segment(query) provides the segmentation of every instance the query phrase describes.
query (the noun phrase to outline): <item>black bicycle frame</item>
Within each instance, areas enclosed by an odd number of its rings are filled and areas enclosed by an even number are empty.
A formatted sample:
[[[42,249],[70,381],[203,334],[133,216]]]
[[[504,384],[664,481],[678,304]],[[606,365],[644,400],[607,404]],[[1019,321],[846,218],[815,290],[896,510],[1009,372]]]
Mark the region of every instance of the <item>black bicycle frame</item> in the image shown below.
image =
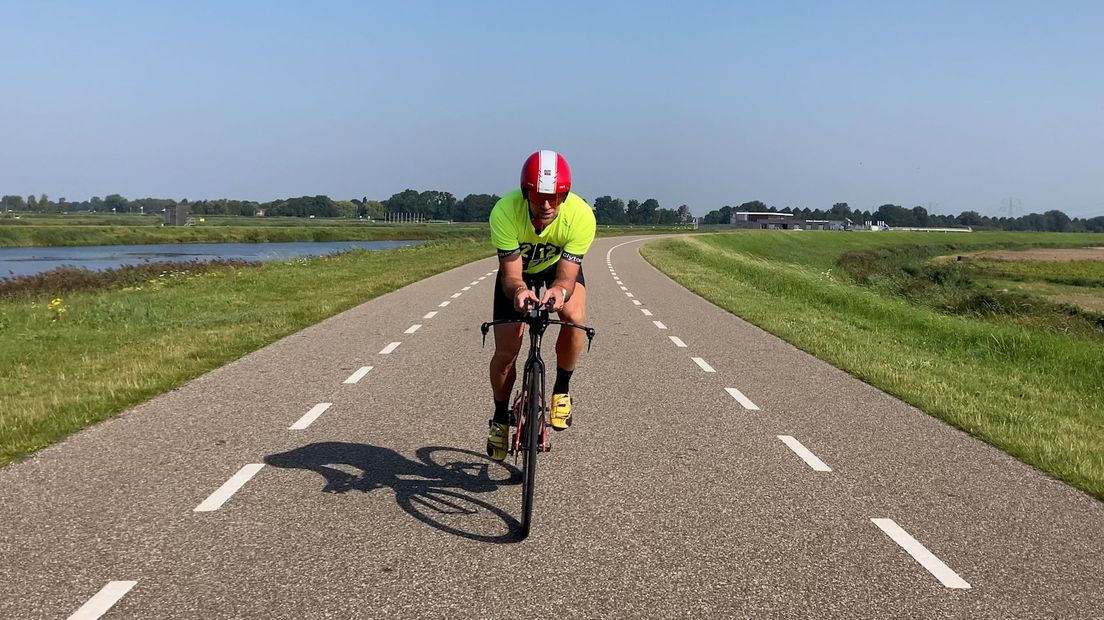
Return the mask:
[[[535,306],[519,319],[496,320],[482,323],[481,328],[484,347],[488,330],[492,325],[523,323],[529,325],[530,345],[529,355],[523,368],[522,381],[522,396],[519,417],[512,422],[519,428],[507,450],[516,456],[521,451],[524,455],[522,482],[522,515],[519,534],[522,539],[529,535],[534,501],[537,453],[548,450],[545,399],[545,366],[540,354],[540,348],[547,325],[556,324],[582,330],[588,337],[587,348],[589,352],[594,333],[594,329],[566,321],[550,319],[551,302],[544,306]],[[540,286],[533,286],[530,290],[539,295]]]
[[[529,326],[530,348],[528,357],[523,367],[522,379],[524,388],[524,381],[531,369],[539,372],[542,379],[542,387],[545,374],[545,366],[540,354],[540,348],[544,334],[548,326],[554,324],[581,330],[587,335],[587,351],[589,352],[596,331],[592,328],[567,321],[550,318],[551,301],[544,307],[537,305],[532,308],[520,319],[502,319],[482,323],[481,328],[484,347],[487,334],[493,325],[524,323]],[[534,286],[529,289],[539,296],[540,286]]]

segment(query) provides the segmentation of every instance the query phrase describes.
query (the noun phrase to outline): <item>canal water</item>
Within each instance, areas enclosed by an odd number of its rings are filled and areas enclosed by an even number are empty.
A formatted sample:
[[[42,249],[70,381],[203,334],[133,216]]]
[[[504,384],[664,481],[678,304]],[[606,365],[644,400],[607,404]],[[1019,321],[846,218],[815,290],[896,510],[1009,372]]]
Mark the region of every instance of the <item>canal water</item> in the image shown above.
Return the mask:
[[[295,257],[324,255],[352,249],[381,250],[413,245],[422,241],[344,241],[322,242],[258,243],[116,245],[110,246],[4,248],[0,248],[0,279],[35,274],[65,266],[95,270],[102,270],[127,265],[167,261],[176,262],[207,261],[219,259],[233,259],[253,261],[268,261]]]

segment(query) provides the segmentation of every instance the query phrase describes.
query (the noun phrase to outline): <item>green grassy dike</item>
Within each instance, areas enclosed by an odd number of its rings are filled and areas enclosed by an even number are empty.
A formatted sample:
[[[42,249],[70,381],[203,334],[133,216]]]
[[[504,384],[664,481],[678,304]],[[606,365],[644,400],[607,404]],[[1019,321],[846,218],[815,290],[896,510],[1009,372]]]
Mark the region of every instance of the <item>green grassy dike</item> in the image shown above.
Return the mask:
[[[859,234],[767,231],[690,237],[649,243],[640,250],[644,258],[688,289],[786,341],[1100,499],[1104,499],[1104,355],[1100,339],[1034,327],[997,317],[951,315],[854,282],[835,262],[845,251],[908,244],[965,248],[1100,245],[1100,236],[1002,233],[962,235],[919,233]]]
[[[487,235],[487,224],[421,225],[362,225],[348,223],[343,225],[256,226],[194,226],[180,227],[138,226],[39,225],[29,226],[0,226],[0,247],[43,247],[186,243],[235,243],[418,240],[446,238],[466,238]]]
[[[432,241],[416,247],[374,252],[355,252],[192,274],[181,269],[141,285],[67,295],[58,302],[46,297],[21,297],[0,302],[0,467],[91,424],[107,418],[274,341],[387,292],[491,254],[485,238],[480,238]]]

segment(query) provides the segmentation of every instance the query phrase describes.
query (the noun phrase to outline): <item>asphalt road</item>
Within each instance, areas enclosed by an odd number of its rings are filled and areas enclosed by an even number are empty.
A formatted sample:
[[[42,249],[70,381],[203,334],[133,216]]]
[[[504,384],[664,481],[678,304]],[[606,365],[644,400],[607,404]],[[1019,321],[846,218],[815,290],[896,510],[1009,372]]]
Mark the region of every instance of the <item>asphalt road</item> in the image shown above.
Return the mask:
[[[574,377],[575,423],[540,460],[532,536],[516,540],[521,490],[510,467],[491,463],[481,456],[491,404],[486,374],[491,348],[480,347],[479,322],[489,319],[495,260],[476,262],[380,297],[265,348],[0,471],[0,618],[187,618],[561,617],[988,618],[1101,618],[1104,614],[1104,504],[1057,481],[786,344],[687,292],[642,261],[631,238],[598,239],[586,260],[590,323],[599,332]],[[550,332],[544,358],[555,359]],[[234,478],[241,486],[215,493]]]

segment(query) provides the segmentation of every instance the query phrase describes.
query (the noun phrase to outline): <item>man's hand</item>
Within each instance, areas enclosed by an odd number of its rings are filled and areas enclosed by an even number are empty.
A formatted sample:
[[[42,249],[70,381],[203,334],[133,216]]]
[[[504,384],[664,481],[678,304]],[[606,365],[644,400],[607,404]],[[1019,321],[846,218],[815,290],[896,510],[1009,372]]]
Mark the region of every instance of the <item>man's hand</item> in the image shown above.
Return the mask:
[[[566,289],[558,285],[554,285],[546,290],[540,301],[541,305],[546,305],[549,301],[553,302],[552,310],[558,312],[562,310],[566,302],[566,297],[567,293]]]
[[[538,299],[531,289],[523,285],[516,289],[513,296],[513,302],[515,310],[522,313],[526,312],[531,304],[536,304]]]

